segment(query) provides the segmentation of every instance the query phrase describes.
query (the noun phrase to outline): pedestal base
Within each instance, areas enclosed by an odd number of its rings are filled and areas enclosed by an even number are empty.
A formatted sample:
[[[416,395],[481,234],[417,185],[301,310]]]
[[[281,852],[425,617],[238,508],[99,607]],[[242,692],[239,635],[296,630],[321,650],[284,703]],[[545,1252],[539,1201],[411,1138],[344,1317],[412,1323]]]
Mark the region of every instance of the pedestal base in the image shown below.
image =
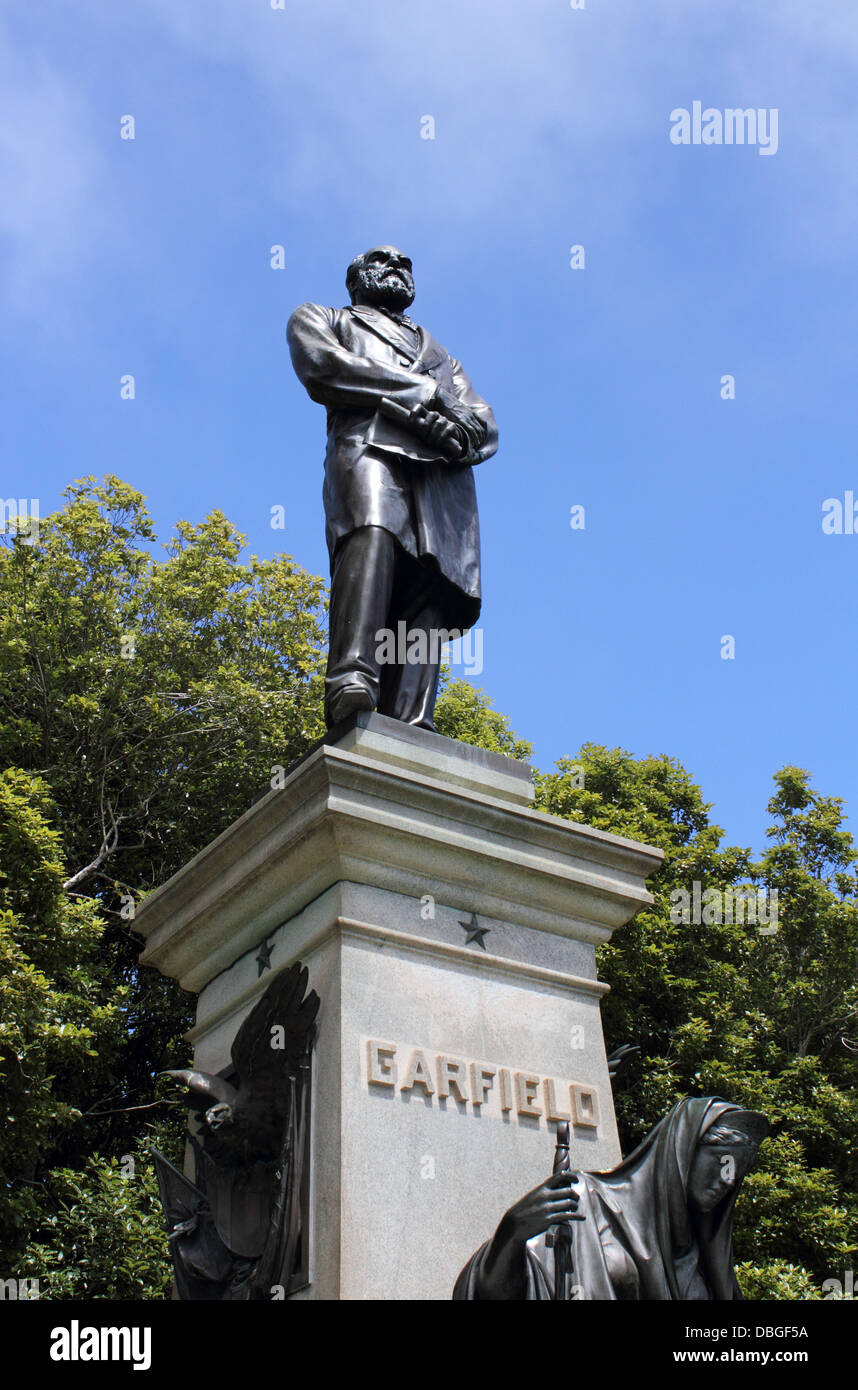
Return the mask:
[[[226,1068],[237,1028],[275,972],[300,958],[321,1001],[312,1090],[310,1283],[292,1297],[318,1299],[449,1299],[458,1272],[510,1205],[551,1173],[556,1120],[570,1119],[572,1167],[611,1168],[620,1158],[600,1018],[594,947],[649,900],[643,881],[660,863],[661,852],[529,809],[530,773],[522,765],[373,715],[360,715],[338,739],[317,748],[274,790],[145,903],[137,921],[148,942],[142,958],[199,992],[193,1065],[211,1073]]]

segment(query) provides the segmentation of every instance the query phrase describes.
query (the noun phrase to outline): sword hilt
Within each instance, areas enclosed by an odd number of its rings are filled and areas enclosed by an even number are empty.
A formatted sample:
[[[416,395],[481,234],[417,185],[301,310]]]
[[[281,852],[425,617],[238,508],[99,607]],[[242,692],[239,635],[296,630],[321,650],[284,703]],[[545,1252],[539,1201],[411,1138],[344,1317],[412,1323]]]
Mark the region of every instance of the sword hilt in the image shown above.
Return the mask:
[[[566,1223],[551,1228],[547,1234],[546,1245],[554,1250],[555,1285],[554,1290],[555,1301],[567,1301],[567,1278],[572,1272],[572,1233]],[[554,1175],[571,1171],[570,1162],[570,1129],[568,1121],[559,1121],[557,1127],[553,1171]]]

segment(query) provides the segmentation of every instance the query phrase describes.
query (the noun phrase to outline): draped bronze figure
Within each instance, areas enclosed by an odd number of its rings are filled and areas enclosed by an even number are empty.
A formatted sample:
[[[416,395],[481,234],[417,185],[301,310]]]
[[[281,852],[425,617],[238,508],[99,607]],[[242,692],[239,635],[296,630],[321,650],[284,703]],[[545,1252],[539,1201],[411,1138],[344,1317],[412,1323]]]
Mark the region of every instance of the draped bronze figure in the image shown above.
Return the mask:
[[[456,1300],[730,1300],[742,1298],[733,1269],[732,1228],[737,1193],[769,1128],[765,1117],[714,1097],[682,1099],[628,1158],[612,1171],[571,1173],[560,1159],[551,1178],[521,1199],[503,1217],[493,1237],[476,1252],[458,1278],[453,1295]],[[558,1278],[557,1258],[564,1262]]]

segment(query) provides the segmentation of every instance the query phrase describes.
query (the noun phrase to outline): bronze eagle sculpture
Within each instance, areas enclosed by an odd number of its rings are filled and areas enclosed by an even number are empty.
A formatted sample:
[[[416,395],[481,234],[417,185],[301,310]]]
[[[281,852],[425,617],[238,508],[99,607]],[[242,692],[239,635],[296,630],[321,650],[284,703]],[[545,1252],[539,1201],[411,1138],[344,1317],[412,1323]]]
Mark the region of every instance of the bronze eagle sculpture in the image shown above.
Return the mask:
[[[299,962],[275,976],[236,1034],[231,1051],[232,1069],[228,1075],[185,1069],[161,1073],[188,1085],[187,1101],[196,1121],[196,1133],[188,1131],[195,1158],[195,1178],[193,1182],[154,1150],[155,1165],[168,1228],[178,1294],[182,1299],[261,1300],[282,1298],[299,1285],[307,1238],[302,1198],[305,1184],[310,1086],[310,1063],[320,1002],[315,990],[307,994],[308,971]]]

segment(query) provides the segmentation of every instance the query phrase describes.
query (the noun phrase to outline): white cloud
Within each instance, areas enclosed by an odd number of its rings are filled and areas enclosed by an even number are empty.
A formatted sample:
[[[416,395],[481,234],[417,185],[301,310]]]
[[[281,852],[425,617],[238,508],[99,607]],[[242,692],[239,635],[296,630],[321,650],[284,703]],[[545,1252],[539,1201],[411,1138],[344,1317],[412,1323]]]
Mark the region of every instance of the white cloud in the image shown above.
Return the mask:
[[[74,19],[96,77],[70,70],[59,25],[37,28],[38,57],[14,52],[8,36],[0,40],[0,230],[8,247],[2,284],[16,311],[42,305],[59,285],[74,295],[100,269],[93,234],[106,223],[134,226],[133,210],[120,211],[105,143],[103,95],[118,53],[135,79],[135,100],[157,104],[162,131],[176,110],[223,91],[235,105],[234,141],[221,158],[253,160],[264,187],[289,211],[311,205],[320,218],[349,218],[349,229],[387,225],[392,214],[425,219],[439,239],[464,233],[472,242],[486,223],[534,234],[559,194],[571,195],[592,235],[634,238],[636,214],[645,199],[676,198],[675,180],[685,155],[668,144],[669,111],[698,97],[715,104],[779,105],[782,148],[775,160],[758,160],[759,204],[753,215],[782,261],[851,256],[858,213],[858,169],[852,156],[851,97],[858,58],[858,14],[843,4],[733,0],[702,8],[697,0],[590,0],[585,11],[573,11],[560,0],[468,0],[403,6],[400,0],[302,0],[274,12],[261,0],[140,0],[132,7],[105,7],[102,0],[77,0]],[[193,122],[180,123],[163,157],[173,178],[186,169],[216,210],[227,208],[216,151],[201,149]],[[163,171],[141,161],[139,206],[156,210],[171,193]],[[428,113],[438,121],[435,142],[419,140],[419,119]],[[239,89],[249,90],[252,113],[239,109]]]
[[[7,299],[7,310],[41,317],[46,307],[46,287],[58,285],[70,269],[94,268],[91,239],[107,195],[102,156],[90,129],[84,92],[45,58],[14,51],[7,34],[0,32],[0,237],[4,246],[2,287]],[[62,299],[55,303],[54,327],[63,321]]]

